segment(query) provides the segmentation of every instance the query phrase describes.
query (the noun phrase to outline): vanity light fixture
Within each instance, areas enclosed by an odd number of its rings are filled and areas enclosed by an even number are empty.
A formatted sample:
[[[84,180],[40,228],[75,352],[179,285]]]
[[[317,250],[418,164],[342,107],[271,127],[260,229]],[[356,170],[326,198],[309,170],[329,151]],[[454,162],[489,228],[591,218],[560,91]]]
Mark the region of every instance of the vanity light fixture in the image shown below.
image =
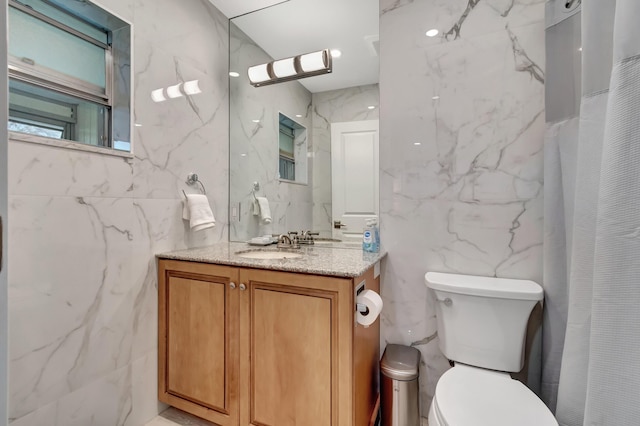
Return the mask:
[[[300,118],[304,116],[301,114],[298,114],[294,115],[298,118]]]
[[[429,37],[434,37],[439,34],[439,30],[435,29],[431,29],[427,31],[426,31],[425,35]]]
[[[241,75],[238,72],[232,71],[230,73],[229,71],[229,76],[235,78],[239,77]]]
[[[421,142],[414,142],[413,144],[416,146],[420,146],[421,144]]]
[[[330,73],[332,72],[332,56],[327,48],[319,51],[278,60],[265,64],[256,65],[249,68],[248,73],[249,81],[254,87],[258,87],[286,81]]]
[[[183,94],[180,89],[183,83],[179,83],[179,84],[172,86],[167,87],[166,92],[169,98],[177,98],[183,96]]]
[[[193,81],[188,81],[184,83],[183,88],[185,94],[188,95],[195,95],[201,93],[202,91],[199,86],[199,80],[191,80]]]
[[[366,107],[370,110],[372,110],[376,108],[374,105],[373,105]]]
[[[160,89],[153,90],[151,93],[151,97],[153,101],[157,103],[161,102],[166,101],[166,99],[164,95],[164,88],[160,88]]]
[[[440,98],[440,96],[436,95],[434,96],[432,96],[432,100],[439,100]]]

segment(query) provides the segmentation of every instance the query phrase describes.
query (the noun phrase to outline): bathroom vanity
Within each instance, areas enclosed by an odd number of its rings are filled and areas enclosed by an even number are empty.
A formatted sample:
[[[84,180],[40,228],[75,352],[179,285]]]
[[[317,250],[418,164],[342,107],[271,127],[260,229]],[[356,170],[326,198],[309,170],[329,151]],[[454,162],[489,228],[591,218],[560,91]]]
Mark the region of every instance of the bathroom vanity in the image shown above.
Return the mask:
[[[293,259],[253,259],[250,247],[243,243],[221,243],[210,247],[158,254],[159,352],[159,397],[161,401],[220,425],[282,426],[287,425],[323,426],[369,426],[377,413],[379,386],[379,320],[366,329],[355,321],[355,297],[364,282],[365,288],[380,292],[379,266],[382,255],[340,248],[310,246],[296,251],[303,256]],[[279,253],[276,249],[263,249],[268,252]]]

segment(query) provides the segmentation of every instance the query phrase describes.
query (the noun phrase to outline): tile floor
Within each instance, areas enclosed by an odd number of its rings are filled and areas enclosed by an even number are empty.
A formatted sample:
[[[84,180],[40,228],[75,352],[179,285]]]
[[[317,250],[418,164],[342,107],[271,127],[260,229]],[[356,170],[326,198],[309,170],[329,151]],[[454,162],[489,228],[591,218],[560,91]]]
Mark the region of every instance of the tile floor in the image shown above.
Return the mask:
[[[170,407],[145,425],[146,426],[215,426],[214,424],[174,408]],[[421,426],[428,426],[427,418],[421,418]]]
[[[170,407],[145,425],[146,426],[216,426],[212,423],[204,420],[181,411],[175,408]]]

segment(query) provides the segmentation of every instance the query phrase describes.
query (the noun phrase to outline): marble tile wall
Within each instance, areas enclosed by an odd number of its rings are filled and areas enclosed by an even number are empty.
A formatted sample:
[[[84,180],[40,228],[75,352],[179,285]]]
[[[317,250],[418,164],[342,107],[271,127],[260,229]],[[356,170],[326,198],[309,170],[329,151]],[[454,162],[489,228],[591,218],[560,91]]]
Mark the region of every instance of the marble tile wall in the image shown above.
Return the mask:
[[[382,242],[389,255],[383,275],[383,341],[415,346],[422,352],[423,362],[420,380],[422,413],[426,416],[437,380],[449,365],[438,348],[434,303],[424,284],[424,275],[428,270],[471,274],[532,279],[541,282],[544,101],[544,0],[437,0],[431,1],[381,0],[381,76],[380,80],[381,112],[381,222]],[[433,38],[425,37],[425,30],[439,28],[440,34]]]
[[[93,0],[134,25],[135,124],[134,159],[130,159],[14,141],[9,143],[9,241],[11,278],[9,283],[10,353],[9,415],[11,426],[142,425],[161,410],[157,397],[157,290],[155,253],[227,240],[228,174],[228,20],[206,0]],[[215,228],[192,234],[181,217],[182,191],[197,191],[184,183],[188,172],[197,172],[205,186],[218,223]],[[152,90],[198,78],[203,94],[154,103],[149,96]]]
[[[322,237],[332,237],[332,225],[331,221],[332,213],[331,170],[331,123],[367,120],[375,120],[379,118],[379,86],[375,84],[317,93],[312,94],[313,150],[313,220],[312,229],[320,233]],[[376,106],[369,110],[368,106]]]
[[[297,171],[307,175],[307,184],[279,181],[279,126],[279,112],[307,128],[307,151],[311,152],[313,141],[311,137],[311,93],[297,81],[292,81],[255,88],[249,84],[246,69],[251,66],[272,61],[271,57],[233,23],[231,23],[230,56],[230,69],[238,71],[240,76],[231,80],[230,119],[230,203],[232,211],[230,226],[230,240],[235,241],[244,241],[260,235],[306,229],[311,229],[312,185],[312,163],[307,168],[299,167]],[[252,212],[253,197],[252,192],[253,182],[260,182],[259,196],[268,197],[273,222],[265,226]],[[307,153],[295,156],[307,159]]]

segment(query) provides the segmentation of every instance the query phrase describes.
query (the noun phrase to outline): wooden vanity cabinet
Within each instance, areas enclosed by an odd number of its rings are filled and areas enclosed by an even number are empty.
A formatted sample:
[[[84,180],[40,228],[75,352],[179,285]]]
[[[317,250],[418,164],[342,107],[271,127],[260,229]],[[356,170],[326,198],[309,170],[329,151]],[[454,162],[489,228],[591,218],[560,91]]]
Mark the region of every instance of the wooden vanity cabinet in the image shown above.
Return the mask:
[[[238,335],[239,329],[239,293],[232,288],[231,283],[237,282],[238,268],[206,264],[159,260],[158,324],[159,340],[158,389],[160,401],[223,426],[239,424],[239,404],[238,391],[239,357]]]
[[[378,396],[379,321],[367,329],[354,323],[355,286],[366,279],[366,287],[379,291],[379,278],[374,278],[373,267],[359,278],[341,278],[214,265],[161,259],[159,263],[159,397],[161,401],[221,425],[264,426],[369,426],[374,413]]]

